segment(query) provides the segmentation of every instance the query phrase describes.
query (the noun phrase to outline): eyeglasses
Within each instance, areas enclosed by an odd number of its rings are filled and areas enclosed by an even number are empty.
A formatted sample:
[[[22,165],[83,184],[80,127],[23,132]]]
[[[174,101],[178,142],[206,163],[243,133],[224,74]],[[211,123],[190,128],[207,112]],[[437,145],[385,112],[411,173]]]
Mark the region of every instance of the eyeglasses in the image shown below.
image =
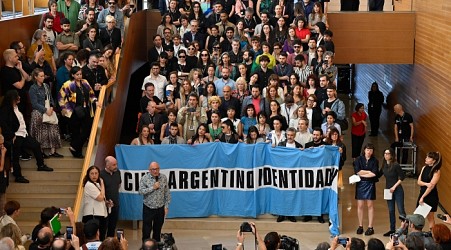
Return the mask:
[[[390,155],[390,152],[384,152],[385,155]]]
[[[115,23],[113,21],[109,21],[106,23]]]
[[[113,2],[108,2],[109,5],[115,5],[117,3]]]
[[[179,56],[179,58],[186,58],[186,56]]]
[[[206,57],[209,55],[207,54],[201,54],[202,58],[203,57],[205,56]]]
[[[292,46],[295,48],[300,48],[300,46],[296,45],[297,46]]]
[[[152,168],[149,170],[154,171],[156,171],[160,169],[161,168]]]

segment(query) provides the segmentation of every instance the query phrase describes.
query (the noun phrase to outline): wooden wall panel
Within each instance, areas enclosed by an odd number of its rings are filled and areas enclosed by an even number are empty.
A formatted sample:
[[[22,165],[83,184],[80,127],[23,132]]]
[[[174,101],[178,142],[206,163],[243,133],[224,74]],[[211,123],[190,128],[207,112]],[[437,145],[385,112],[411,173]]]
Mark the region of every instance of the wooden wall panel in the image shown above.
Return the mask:
[[[30,44],[33,33],[38,28],[38,24],[41,18],[41,15],[36,15],[34,16],[30,16],[22,17],[6,21],[0,21],[0,27],[2,39],[0,39],[0,48],[1,54],[6,49],[7,49],[12,41],[20,41],[28,48]],[[0,65],[4,65],[3,57],[0,55]],[[15,27],[13,29],[10,27]]]
[[[451,162],[451,149],[449,142],[451,135],[451,117],[449,113],[451,109],[451,98],[449,74],[451,67],[450,53],[451,47],[451,29],[449,19],[451,15],[451,2],[447,0],[413,0],[413,7],[416,14],[415,49],[414,65],[356,65],[356,98],[366,103],[368,91],[372,81],[377,81],[385,95],[389,95],[387,109],[382,113],[381,127],[389,138],[393,138],[392,128],[394,115],[392,111],[394,103],[400,103],[404,106],[406,111],[413,115],[415,126],[415,140],[419,148],[417,161],[419,171],[423,165],[426,153],[430,151],[440,151],[443,156],[442,176],[438,185],[440,200],[447,210],[451,212],[451,182],[447,181],[451,178],[451,170],[449,166]]]
[[[115,97],[112,103],[106,107],[101,133],[97,149],[95,163],[98,166],[104,166],[104,160],[107,155],[115,155],[114,150],[115,145],[119,142],[123,118],[125,111],[126,113],[125,106],[127,100],[130,78],[133,72],[140,68],[143,64],[147,62],[147,32],[145,32],[147,28],[147,11],[142,11],[132,15],[127,31],[126,39],[121,54],[121,61],[118,68],[119,69],[117,81],[115,89]]]
[[[391,13],[383,12],[351,12],[347,13],[332,13],[328,14],[330,28],[334,33],[334,39],[336,53],[335,58],[336,63],[346,63],[397,64],[409,64],[413,63],[414,53],[415,21],[415,14],[411,12],[395,12]]]

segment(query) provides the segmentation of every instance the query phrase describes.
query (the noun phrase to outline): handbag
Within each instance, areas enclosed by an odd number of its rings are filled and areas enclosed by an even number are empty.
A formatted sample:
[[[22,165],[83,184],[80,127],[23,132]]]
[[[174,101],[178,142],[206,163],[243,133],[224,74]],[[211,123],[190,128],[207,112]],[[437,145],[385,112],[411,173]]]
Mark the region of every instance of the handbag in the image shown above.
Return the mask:
[[[52,115],[47,115],[47,113],[43,113],[43,123],[54,124],[58,124],[58,120],[57,116],[55,112],[52,112]],[[50,109],[50,98],[48,90],[45,84],[44,85],[45,90],[46,94],[45,105],[46,110]]]
[[[349,128],[349,124],[347,118],[345,118],[341,120],[337,119],[336,120],[335,122],[340,125],[341,130],[344,131],[348,129]]]
[[[85,109],[84,107],[80,106],[76,106],[74,109],[74,111],[77,116],[77,117],[81,119],[85,117],[86,114]]]

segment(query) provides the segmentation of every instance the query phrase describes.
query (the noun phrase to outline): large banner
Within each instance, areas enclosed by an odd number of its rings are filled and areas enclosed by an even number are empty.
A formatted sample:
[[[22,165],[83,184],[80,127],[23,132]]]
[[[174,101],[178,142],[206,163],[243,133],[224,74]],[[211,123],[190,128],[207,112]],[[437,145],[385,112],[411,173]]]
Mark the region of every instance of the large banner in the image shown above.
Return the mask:
[[[122,184],[120,190],[120,218],[124,220],[142,220],[142,196],[138,194],[140,177],[147,173],[150,162],[155,161],[160,164],[162,174],[167,176],[172,198],[169,208],[168,218],[183,217],[207,217],[211,215],[253,217],[263,214],[271,214],[292,216],[329,214],[331,223],[330,231],[332,235],[338,235],[338,212],[337,175],[340,154],[337,147],[329,146],[303,150],[281,147],[272,148],[269,144],[261,143],[253,145],[242,144],[209,143],[192,146],[188,145],[162,145],[140,146],[120,145],[116,146],[116,154],[122,177]]]

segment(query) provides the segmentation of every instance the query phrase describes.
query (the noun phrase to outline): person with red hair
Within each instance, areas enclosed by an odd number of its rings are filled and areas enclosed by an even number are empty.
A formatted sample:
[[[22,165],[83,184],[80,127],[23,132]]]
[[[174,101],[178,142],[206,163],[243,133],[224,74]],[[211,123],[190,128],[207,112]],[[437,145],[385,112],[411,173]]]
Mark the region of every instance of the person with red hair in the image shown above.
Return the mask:
[[[442,223],[437,223],[439,224],[435,224],[432,228],[432,236],[435,242],[441,246],[443,250],[444,249],[451,249],[451,231],[447,226]]]

